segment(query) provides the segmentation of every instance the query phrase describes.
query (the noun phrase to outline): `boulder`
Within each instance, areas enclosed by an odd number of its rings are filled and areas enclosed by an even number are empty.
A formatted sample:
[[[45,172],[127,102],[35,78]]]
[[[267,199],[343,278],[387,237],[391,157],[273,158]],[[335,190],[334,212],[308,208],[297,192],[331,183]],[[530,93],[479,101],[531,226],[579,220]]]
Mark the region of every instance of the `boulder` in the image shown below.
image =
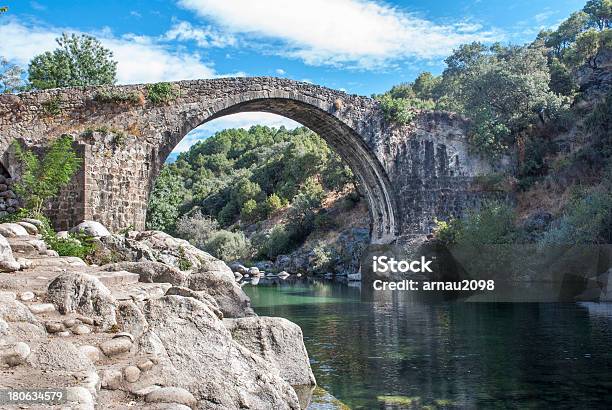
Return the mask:
[[[20,265],[14,258],[11,247],[7,239],[0,233],[0,271],[7,272],[12,272],[20,269]]]
[[[22,221],[17,222],[17,224],[21,226],[26,230],[29,235],[37,235],[39,232],[38,228],[35,225],[28,222]]]
[[[149,261],[140,261],[136,262],[121,262],[104,265],[102,269],[106,271],[126,271],[140,275],[139,282],[152,283],[156,282],[160,283],[169,283],[176,286],[183,286],[187,281],[187,275],[179,270],[179,269],[159,262]]]
[[[128,352],[131,348],[133,343],[129,338],[125,337],[115,338],[102,342],[99,347],[101,351],[107,356],[113,356]]]
[[[296,392],[278,375],[278,371],[261,358],[234,341],[228,330],[207,305],[193,298],[176,296],[165,296],[161,298],[146,301],[143,311],[149,324],[149,331],[141,340],[141,350],[143,354],[155,354],[158,358],[158,363],[148,374],[156,373],[158,378],[155,382],[148,380],[149,384],[180,387],[190,392],[198,402],[198,408],[219,409],[249,408],[254,409],[300,409]]]
[[[179,387],[164,387],[153,390],[145,396],[145,401],[149,403],[176,403],[191,407],[196,405],[197,401],[193,395],[188,391]]]
[[[221,311],[225,317],[244,317],[254,315],[254,312],[250,306],[250,299],[235,281],[233,275],[228,279],[225,275],[218,272],[199,272],[188,276],[188,287],[193,290],[198,291],[204,291],[214,298]]]
[[[291,385],[315,385],[316,383],[310,364],[307,351],[304,345],[302,332],[299,326],[283,318],[273,317],[247,317],[249,318],[225,319],[224,323],[231,333],[234,340],[273,365],[278,369],[281,377]]]
[[[60,313],[65,314],[76,312],[97,319],[103,329],[107,329],[116,324],[116,301],[109,290],[96,278],[87,274],[79,273],[64,273],[53,280],[48,287],[47,299],[56,306]]]
[[[105,237],[110,235],[110,232],[101,223],[94,221],[89,220],[85,220],[70,230],[71,233],[81,233],[89,236],[98,237]]]
[[[27,230],[22,226],[16,223],[2,223],[0,226],[0,235],[6,237],[27,236],[28,234]]]
[[[22,342],[18,342],[8,348],[0,349],[0,362],[12,367],[20,365],[25,364],[26,360],[31,352],[30,346],[27,344]]]

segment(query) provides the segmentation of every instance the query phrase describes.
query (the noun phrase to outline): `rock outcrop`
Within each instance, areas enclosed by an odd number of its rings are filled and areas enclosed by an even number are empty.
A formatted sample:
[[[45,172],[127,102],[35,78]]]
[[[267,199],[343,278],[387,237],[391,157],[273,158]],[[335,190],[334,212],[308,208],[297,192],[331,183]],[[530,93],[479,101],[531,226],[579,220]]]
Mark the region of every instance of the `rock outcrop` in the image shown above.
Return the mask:
[[[283,319],[246,317],[253,314],[248,298],[236,283],[230,269],[223,263],[196,249],[179,250],[183,243],[165,234],[154,232],[141,235],[132,233],[124,236],[131,248],[121,248],[128,254],[140,246],[151,259],[129,259],[102,266],[88,265],[78,258],[60,257],[47,251],[46,245],[30,234],[5,239],[4,258],[12,257],[12,252],[28,262],[18,274],[0,273],[0,314],[0,388],[29,388],[55,386],[65,388],[69,407],[84,409],[104,408],[225,409],[241,408],[262,409],[298,409],[306,407],[301,384],[311,386],[314,382],[298,327]],[[182,271],[176,266],[173,256],[193,259],[196,268]],[[118,234],[99,238],[100,242],[122,238]],[[259,346],[254,339],[259,333],[265,339]],[[224,317],[232,317],[235,322],[224,322]]]

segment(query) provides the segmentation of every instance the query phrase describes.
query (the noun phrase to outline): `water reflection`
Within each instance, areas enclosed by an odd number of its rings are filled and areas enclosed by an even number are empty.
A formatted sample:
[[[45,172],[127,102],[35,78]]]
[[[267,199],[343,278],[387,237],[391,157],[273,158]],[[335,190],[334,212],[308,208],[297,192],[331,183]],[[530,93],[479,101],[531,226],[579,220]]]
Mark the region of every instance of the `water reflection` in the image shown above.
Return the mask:
[[[538,408],[543,406],[592,408],[612,406],[612,304],[476,303],[421,301],[409,292],[375,292],[364,298],[359,288],[328,282],[310,280],[298,282],[280,282],[271,286],[244,286],[258,314],[287,317],[302,327],[315,375],[320,385],[352,408],[398,408],[430,406],[437,408]]]

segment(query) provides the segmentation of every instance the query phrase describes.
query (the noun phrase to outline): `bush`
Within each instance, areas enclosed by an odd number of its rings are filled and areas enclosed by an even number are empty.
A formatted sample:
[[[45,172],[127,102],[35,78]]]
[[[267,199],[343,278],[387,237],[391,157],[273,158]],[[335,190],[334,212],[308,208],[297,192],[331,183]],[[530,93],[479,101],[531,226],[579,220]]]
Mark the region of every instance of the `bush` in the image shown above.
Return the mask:
[[[126,92],[104,89],[97,92],[93,99],[97,102],[102,103],[108,104],[112,103],[117,104],[134,104],[132,105],[141,104],[144,102],[144,97],[140,93],[136,91]]]
[[[178,236],[189,241],[193,245],[201,249],[203,249],[207,240],[218,230],[219,226],[217,221],[208,216],[204,216],[200,211],[197,211],[190,215],[184,215],[177,221],[175,231]]]
[[[310,266],[313,271],[317,273],[324,273],[330,270],[333,265],[332,251],[327,247],[323,245],[317,245],[312,251],[312,257],[310,261]]]
[[[22,177],[15,185],[15,190],[23,200],[25,206],[35,214],[41,214],[42,208],[45,201],[58,195],[61,188],[67,185],[79,168],[82,162],[72,147],[73,139],[70,135],[63,135],[52,143],[42,159],[29,150],[24,150],[17,141],[13,145],[16,157],[22,162]]]
[[[86,259],[90,255],[96,250],[96,246],[94,242],[94,238],[92,237],[80,234],[72,234],[67,238],[60,238],[56,237],[54,232],[51,231],[44,235],[43,234],[43,239],[49,248],[56,251],[61,256],[71,256],[78,257],[82,259]]]
[[[384,95],[377,97],[386,120],[401,125],[410,124],[416,116],[419,110],[424,109],[433,109],[435,105],[432,101],[423,100],[416,98],[394,98],[388,94],[384,94]]]
[[[227,262],[248,258],[251,256],[251,246],[249,241],[242,232],[232,232],[225,230],[221,230],[214,233],[206,243],[203,249],[217,258]]]
[[[248,222],[253,221],[256,217],[258,212],[258,208],[256,200],[250,199],[243,204],[240,213],[241,218],[246,222]]]
[[[539,243],[545,245],[582,244],[612,243],[612,180],[611,166],[602,183],[583,194],[576,195],[565,208],[564,213],[555,226],[547,232],[540,238]]]
[[[161,83],[149,84],[147,86],[147,98],[152,104],[157,105],[165,104],[173,100],[179,96],[179,92],[171,83],[165,82],[159,82]]]
[[[266,210],[267,215],[268,215],[272,214],[278,210],[282,207],[282,202],[280,198],[277,194],[274,193],[268,197],[265,202]]]
[[[290,233],[283,225],[276,225],[271,231],[268,237],[263,242],[258,251],[258,253],[272,259],[279,255],[288,253],[292,250],[293,244]]]

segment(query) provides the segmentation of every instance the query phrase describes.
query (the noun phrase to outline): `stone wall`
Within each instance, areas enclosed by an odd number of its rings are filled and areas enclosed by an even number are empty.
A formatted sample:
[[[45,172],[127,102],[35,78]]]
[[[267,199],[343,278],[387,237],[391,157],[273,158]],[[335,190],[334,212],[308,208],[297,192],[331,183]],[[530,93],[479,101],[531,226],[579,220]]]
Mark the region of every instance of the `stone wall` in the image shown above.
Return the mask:
[[[492,171],[486,162],[469,154],[465,134],[465,120],[447,113],[422,113],[412,126],[399,127],[386,123],[377,102],[371,99],[296,81],[264,77],[184,81],[172,84],[175,96],[162,104],[154,104],[148,96],[147,85],[56,89],[38,92],[0,96],[0,153],[6,151],[13,139],[20,139],[30,146],[39,147],[65,133],[74,135],[84,157],[83,170],[52,207],[57,225],[62,228],[78,223],[80,219],[96,219],[115,231],[133,225],[137,230],[144,227],[147,199],[154,180],[167,156],[187,133],[204,122],[229,114],[250,111],[272,112],[296,120],[321,135],[353,169],[368,203],[372,221],[372,241],[379,243],[391,242],[400,234],[427,233],[434,215],[460,213],[477,196],[471,193],[471,177]],[[102,92],[111,98],[100,98]]]

